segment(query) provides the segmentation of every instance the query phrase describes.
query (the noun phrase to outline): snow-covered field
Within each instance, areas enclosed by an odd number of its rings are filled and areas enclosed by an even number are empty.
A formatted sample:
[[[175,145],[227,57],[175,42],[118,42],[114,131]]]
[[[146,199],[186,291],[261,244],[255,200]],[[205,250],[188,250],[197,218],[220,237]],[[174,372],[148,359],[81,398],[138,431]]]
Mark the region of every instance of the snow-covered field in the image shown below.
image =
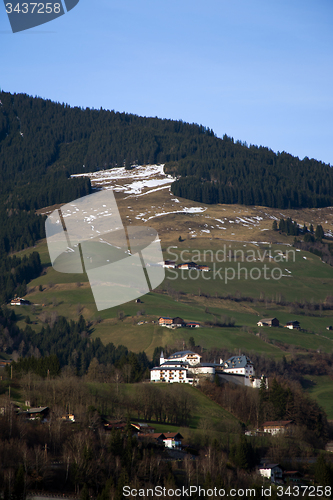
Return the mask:
[[[164,165],[147,165],[143,166],[136,166],[130,170],[127,170],[123,167],[110,169],[96,172],[74,175],[71,177],[84,176],[89,177],[94,188],[103,189],[111,189],[116,192],[120,192],[130,198],[136,198],[148,195],[157,191],[168,189],[170,192],[170,187],[175,178],[164,173]],[[134,219],[146,222],[155,218],[167,215],[180,213],[197,214],[205,212],[208,209],[201,206],[193,207],[182,206],[180,200],[176,198],[171,198],[166,207],[147,207],[146,211],[136,214]],[[226,227],[220,225],[225,223],[236,224],[240,224],[246,227],[251,228],[259,226],[263,218],[258,216],[246,217],[242,217],[236,216],[232,221],[227,217],[219,219],[207,216],[205,217],[211,219],[211,225],[209,230],[206,226],[199,232],[209,234],[211,229],[226,230]],[[170,210],[170,203],[172,207],[179,203],[176,210]],[[196,232],[192,232],[192,236],[196,236]]]
[[[149,165],[145,166],[136,166],[130,170],[126,170],[124,167],[115,168],[96,172],[72,175],[71,177],[89,177],[94,188],[112,189],[117,192],[122,192],[131,195],[140,195],[145,194],[162,189],[169,188],[175,179],[171,176],[164,173],[164,165]],[[148,188],[148,191],[144,192],[143,191]],[[159,188],[157,189],[150,189],[152,188]]]
[[[142,197],[158,191],[168,189],[170,192],[170,187],[175,178],[164,173],[164,165],[148,165],[144,166],[136,166],[130,170],[127,170],[123,167],[96,172],[72,175],[72,177],[77,177],[81,176],[90,178],[93,187],[97,189],[111,189],[116,192],[120,192],[127,195],[124,199]],[[166,215],[182,213],[195,214],[199,214],[207,210],[206,208],[195,206],[190,207],[182,206],[177,198],[171,198],[166,209],[163,206],[153,207],[148,206],[146,211],[136,214],[134,219],[146,222],[152,219]],[[170,201],[172,206],[178,203],[177,210],[170,211]],[[133,211],[133,207],[126,207],[130,210]]]
[[[90,178],[93,188],[98,189],[111,190],[126,195],[124,199],[144,197],[148,195],[162,190],[169,191],[170,198],[159,206],[147,206],[146,210],[135,213],[135,207],[127,207],[131,215],[126,215],[126,219],[130,221],[132,216],[137,221],[146,222],[163,216],[177,214],[194,214],[199,215],[205,213],[207,208],[200,206],[195,206],[196,202],[191,202],[191,206],[184,206],[181,201],[173,196],[170,190],[170,186],[174,182],[175,178],[164,173],[164,165],[145,165],[143,166],[135,166],[131,170],[127,170],[123,167],[116,168],[95,172],[73,175],[71,177],[85,176]],[[226,231],[228,224],[238,224],[251,229],[259,226],[264,217],[257,216],[245,217],[247,216],[238,217],[235,212],[235,217],[214,218],[209,215],[205,215],[205,219],[210,219],[210,225],[208,229],[208,224],[200,224],[199,219],[197,222],[199,227],[195,230],[192,229],[190,233],[192,237],[196,237],[197,235],[210,234],[211,230]],[[170,209],[175,206],[175,210]]]

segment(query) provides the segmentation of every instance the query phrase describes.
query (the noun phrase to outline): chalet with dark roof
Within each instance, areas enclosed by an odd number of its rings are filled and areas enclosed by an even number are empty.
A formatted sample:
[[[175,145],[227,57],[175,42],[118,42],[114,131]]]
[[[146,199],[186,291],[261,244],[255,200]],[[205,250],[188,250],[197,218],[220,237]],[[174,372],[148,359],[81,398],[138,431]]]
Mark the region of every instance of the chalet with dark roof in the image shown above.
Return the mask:
[[[223,372],[228,373],[236,374],[246,376],[254,376],[254,368],[250,358],[244,355],[237,356],[233,356],[227,360],[223,364]]]
[[[290,321],[285,324],[285,328],[291,329],[295,329],[300,330],[300,323],[297,321]]]
[[[177,449],[181,449],[183,436],[178,432],[165,432],[164,435],[165,436],[163,440],[166,447],[169,448]]]
[[[28,410],[20,412],[19,415],[25,416],[27,420],[38,420],[42,421],[46,420],[49,414],[49,408],[47,407],[39,407],[37,408],[29,408]]]
[[[283,471],[279,464],[273,463],[268,463],[262,465],[258,467],[258,473],[262,476],[268,479],[273,483],[281,484],[283,481]]]
[[[164,433],[149,433],[145,434],[139,433],[138,435],[138,439],[144,439],[149,440],[156,441],[161,444],[164,443],[165,436]]]
[[[134,432],[138,434],[153,434],[155,430],[153,427],[149,426],[149,424],[145,423],[131,423],[131,426]]]
[[[274,317],[275,318],[264,318],[258,321],[257,326],[261,326],[278,327],[279,325],[279,321],[278,319]]]

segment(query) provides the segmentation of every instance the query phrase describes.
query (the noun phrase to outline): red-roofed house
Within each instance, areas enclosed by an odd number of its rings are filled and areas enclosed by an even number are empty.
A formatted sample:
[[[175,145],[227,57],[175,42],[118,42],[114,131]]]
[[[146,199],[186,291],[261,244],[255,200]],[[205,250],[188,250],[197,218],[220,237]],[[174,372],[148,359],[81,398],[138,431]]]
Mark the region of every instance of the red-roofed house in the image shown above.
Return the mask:
[[[303,482],[302,480],[303,476],[299,471],[284,471],[283,474],[283,478],[286,483],[294,483],[299,484]]]
[[[265,422],[262,426],[264,432],[269,433],[273,435],[286,432],[287,428],[288,430],[292,424],[292,420],[284,421],[280,420],[282,421],[269,421]]]
[[[125,429],[127,425],[127,423],[120,421],[112,421],[104,423],[104,427],[106,431],[112,431],[113,429],[122,431],[122,433]]]
[[[162,433],[153,433],[143,434],[139,433],[138,435],[138,439],[149,439],[154,440],[160,443],[163,443],[165,438],[165,435]]]
[[[170,325],[170,327],[173,323],[173,319],[169,317],[160,317],[158,321],[159,321],[159,325],[162,326]]]

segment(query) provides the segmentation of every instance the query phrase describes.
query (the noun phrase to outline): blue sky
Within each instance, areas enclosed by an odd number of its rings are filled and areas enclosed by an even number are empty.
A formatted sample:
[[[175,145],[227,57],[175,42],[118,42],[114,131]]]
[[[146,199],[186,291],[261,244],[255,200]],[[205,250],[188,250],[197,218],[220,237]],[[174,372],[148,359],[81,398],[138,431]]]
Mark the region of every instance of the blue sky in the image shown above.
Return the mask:
[[[4,6],[0,4],[0,41],[1,47],[0,86],[3,91],[24,93],[84,107],[111,109],[147,116],[176,119],[202,124],[213,129],[218,137],[226,134],[249,144],[265,145],[276,151],[286,151],[302,158],[306,156],[333,164],[333,2],[329,0],[228,0],[97,0],[80,0],[79,4],[65,15],[49,23],[24,32],[12,34]]]

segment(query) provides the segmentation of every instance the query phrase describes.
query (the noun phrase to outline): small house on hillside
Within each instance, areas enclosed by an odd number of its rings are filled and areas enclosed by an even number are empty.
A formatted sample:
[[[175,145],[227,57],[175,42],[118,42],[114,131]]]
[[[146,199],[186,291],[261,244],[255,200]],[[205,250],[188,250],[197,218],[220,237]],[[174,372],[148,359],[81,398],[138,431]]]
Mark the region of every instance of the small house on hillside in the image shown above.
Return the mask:
[[[300,323],[297,321],[290,321],[286,323],[285,328],[291,329],[295,329],[299,330],[300,328]]]
[[[176,263],[175,261],[167,260],[165,261],[164,262],[163,267],[166,268],[176,268],[177,266],[176,267]]]
[[[277,464],[264,464],[258,468],[258,471],[260,475],[268,479],[273,483],[282,483],[283,472],[281,467]]]
[[[303,475],[298,471],[284,471],[283,474],[283,479],[285,483],[302,484],[303,484]]]
[[[331,441],[327,443],[325,447],[325,451],[332,453],[333,453],[333,441]]]
[[[278,327],[279,325],[279,320],[276,318],[263,318],[265,319],[261,319],[257,324],[257,326],[261,326]]]
[[[162,326],[172,328],[184,327],[186,325],[184,320],[182,318],[178,317],[173,318],[167,317],[160,317],[158,321],[160,326]]]
[[[209,266],[205,265],[197,265],[197,267],[196,268],[201,271],[206,272],[210,271],[211,269],[210,270]]]
[[[139,433],[138,435],[138,439],[145,439],[149,440],[156,441],[161,444],[164,443],[165,435],[162,433],[151,433],[143,434]]]
[[[49,408],[47,407],[39,407],[37,408],[31,408],[25,411],[20,412],[19,415],[21,415],[25,416],[27,420],[38,420],[42,421],[46,419],[48,417],[49,413]]]
[[[197,268],[197,264],[193,262],[186,262],[188,263],[184,263],[177,265],[178,269],[195,269]]]
[[[173,318],[173,320],[172,325],[176,327],[183,327],[185,326],[185,322],[182,318],[178,317],[177,317]]]
[[[164,435],[165,436],[163,440],[166,447],[169,448],[177,449],[181,449],[183,436],[179,433],[177,432],[171,433],[173,432],[165,432]]]
[[[254,370],[253,365],[251,361],[247,356],[243,355],[233,356],[227,360],[223,364],[223,372],[248,376],[254,376]]]
[[[16,306],[26,305],[30,305],[30,302],[27,300],[22,298],[16,297],[18,298],[13,298],[11,301],[11,305]]]
[[[120,420],[116,420],[114,421],[105,421],[104,423],[104,427],[105,431],[119,430],[122,432],[124,432],[127,426],[127,423]]]
[[[188,322],[190,323],[186,323],[186,327],[191,328],[198,328],[200,327],[200,323],[194,322]]]
[[[61,419],[64,423],[65,422],[75,423],[75,415],[70,413],[68,413],[64,415],[61,417]]]
[[[146,423],[131,423],[131,426],[134,432],[138,434],[153,434],[155,430],[154,428],[150,426]]]
[[[12,360],[7,360],[1,359],[0,362],[0,368],[3,368],[10,365],[12,362]]]
[[[169,325],[171,326],[173,322],[172,318],[168,317],[160,317],[158,321],[160,326],[165,326]]]

